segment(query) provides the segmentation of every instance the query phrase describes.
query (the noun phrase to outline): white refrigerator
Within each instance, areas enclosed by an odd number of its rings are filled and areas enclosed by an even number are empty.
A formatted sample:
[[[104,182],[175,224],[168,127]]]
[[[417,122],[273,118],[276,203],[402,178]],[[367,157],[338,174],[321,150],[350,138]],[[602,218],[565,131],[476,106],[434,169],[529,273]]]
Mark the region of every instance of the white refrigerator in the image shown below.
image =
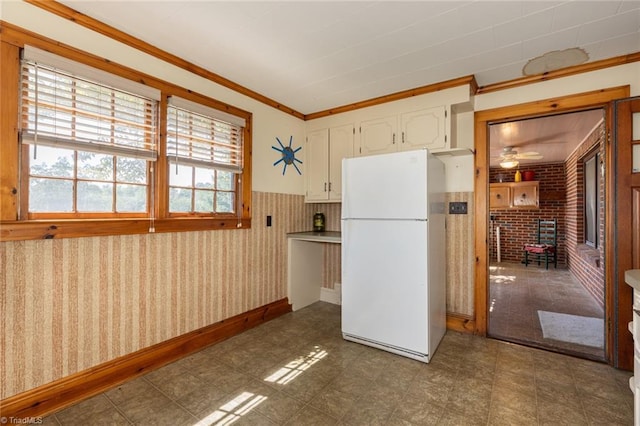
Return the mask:
[[[342,331],[344,339],[375,347],[424,362],[429,362],[446,331],[446,293],[444,173],[444,164],[425,149],[380,155],[343,159],[343,188],[341,228],[342,232]]]

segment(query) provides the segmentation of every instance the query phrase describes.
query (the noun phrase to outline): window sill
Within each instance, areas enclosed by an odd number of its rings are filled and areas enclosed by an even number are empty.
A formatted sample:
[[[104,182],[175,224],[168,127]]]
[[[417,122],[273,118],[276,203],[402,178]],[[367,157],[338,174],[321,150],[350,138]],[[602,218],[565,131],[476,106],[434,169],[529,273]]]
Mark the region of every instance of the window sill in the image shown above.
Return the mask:
[[[153,223],[154,229],[150,230],[151,222],[147,219],[131,219],[47,220],[0,222],[0,242],[11,241],[50,239],[121,235],[199,231],[225,229],[251,229],[251,218],[244,218],[240,220],[231,218],[180,218],[156,219]]]
[[[595,268],[600,268],[601,261],[600,260],[600,251],[596,248],[594,248],[586,244],[580,244],[576,246],[576,252],[579,258],[583,260],[588,264],[597,267]]]

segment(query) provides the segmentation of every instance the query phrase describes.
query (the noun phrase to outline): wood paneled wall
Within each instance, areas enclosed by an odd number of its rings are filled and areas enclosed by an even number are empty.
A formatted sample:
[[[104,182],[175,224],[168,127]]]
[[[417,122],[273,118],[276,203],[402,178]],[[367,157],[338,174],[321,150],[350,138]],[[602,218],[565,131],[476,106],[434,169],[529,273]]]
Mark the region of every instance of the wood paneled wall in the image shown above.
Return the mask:
[[[26,241],[0,243],[0,287],[1,331],[0,400],[126,354],[286,297],[286,233],[308,230],[308,219],[302,196],[254,192],[253,228],[249,229]],[[265,215],[272,215],[273,227],[265,227]]]

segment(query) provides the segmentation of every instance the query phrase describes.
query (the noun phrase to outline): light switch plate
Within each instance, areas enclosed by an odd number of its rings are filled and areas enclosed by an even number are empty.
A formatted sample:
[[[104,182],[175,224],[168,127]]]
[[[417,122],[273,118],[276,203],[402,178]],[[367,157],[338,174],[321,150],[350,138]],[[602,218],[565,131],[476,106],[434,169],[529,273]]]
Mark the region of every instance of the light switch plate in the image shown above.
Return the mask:
[[[467,214],[467,202],[450,202],[449,205],[449,214]]]

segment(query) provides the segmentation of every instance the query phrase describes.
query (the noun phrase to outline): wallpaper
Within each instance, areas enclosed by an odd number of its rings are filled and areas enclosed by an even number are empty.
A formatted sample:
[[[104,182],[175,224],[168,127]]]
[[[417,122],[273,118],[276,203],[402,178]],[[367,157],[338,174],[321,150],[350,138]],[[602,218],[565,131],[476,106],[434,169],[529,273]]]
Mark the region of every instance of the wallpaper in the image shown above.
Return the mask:
[[[287,249],[286,233],[311,230],[314,211],[325,212],[327,230],[340,230],[340,204],[304,204],[304,196],[253,192],[253,221],[251,229],[43,240],[0,243],[0,400],[235,315],[286,297]],[[447,310],[470,315],[473,307],[472,214],[462,217],[448,217]],[[330,288],[340,281],[340,244],[325,244],[323,286]],[[470,200],[472,194],[450,195],[458,200]],[[272,215],[272,227],[266,227],[266,215]]]
[[[307,230],[303,196],[265,193],[253,193],[254,220],[252,229],[44,240],[0,243],[0,307],[2,314],[0,342],[0,400],[7,397],[260,306],[286,297],[286,233]],[[272,227],[265,227],[266,215],[272,215]]]

